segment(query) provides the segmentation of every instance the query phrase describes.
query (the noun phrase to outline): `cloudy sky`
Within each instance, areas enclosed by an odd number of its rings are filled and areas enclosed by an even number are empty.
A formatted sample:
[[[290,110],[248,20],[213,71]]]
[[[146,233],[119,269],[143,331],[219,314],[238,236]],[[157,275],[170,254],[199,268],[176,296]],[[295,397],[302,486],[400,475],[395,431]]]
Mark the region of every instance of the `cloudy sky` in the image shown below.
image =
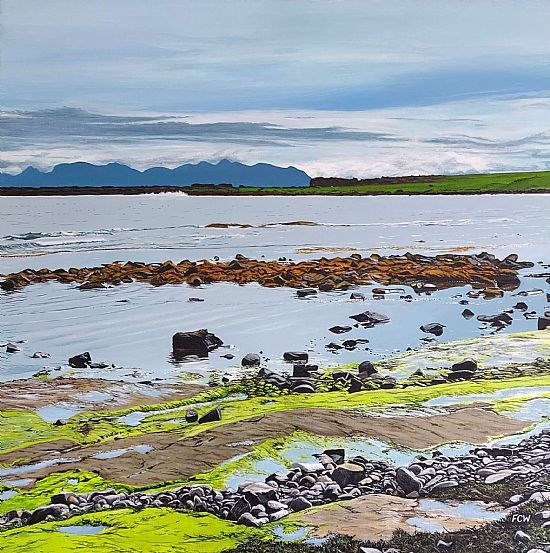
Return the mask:
[[[65,161],[124,162],[140,168],[161,164],[172,167],[189,161],[230,159],[253,163],[261,161],[301,167],[313,175],[365,176],[550,169],[550,1],[462,0],[155,0],[0,0],[0,170],[16,172],[30,164],[43,168]]]

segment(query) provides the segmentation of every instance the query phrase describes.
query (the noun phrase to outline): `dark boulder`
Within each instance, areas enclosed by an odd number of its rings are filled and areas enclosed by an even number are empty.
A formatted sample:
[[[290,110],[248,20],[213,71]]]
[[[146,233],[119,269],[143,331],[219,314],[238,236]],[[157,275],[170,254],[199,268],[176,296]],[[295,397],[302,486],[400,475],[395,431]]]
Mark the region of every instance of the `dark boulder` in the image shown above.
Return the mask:
[[[461,316],[468,320],[475,316],[474,312],[469,309],[464,309]]]
[[[185,414],[185,418],[188,423],[193,423],[198,421],[198,414],[196,410],[192,409],[188,409]]]
[[[513,309],[518,310],[525,311],[528,309],[528,305],[524,302],[517,302],[513,307]]]
[[[172,344],[173,352],[175,357],[184,357],[190,355],[195,355],[201,357],[208,357],[209,352],[223,345],[223,341],[206,329],[200,329],[200,330],[188,332],[180,332],[175,334],[172,339]]]
[[[35,509],[27,520],[27,524],[30,525],[38,523],[45,521],[47,517],[52,517],[57,520],[65,516],[69,513],[69,507],[64,504],[51,504],[51,505],[39,507]]]
[[[538,320],[538,330],[544,330],[548,328],[550,328],[550,317],[546,316],[544,317],[539,317]]]
[[[255,353],[247,353],[243,358],[241,362],[242,367],[243,366],[259,366],[261,362],[261,359],[259,354]]]
[[[85,368],[90,365],[92,361],[91,356],[89,352],[85,352],[83,353],[69,358],[68,363],[71,367],[76,368]]]
[[[288,351],[283,353],[283,359],[289,362],[303,362],[307,363],[307,362],[309,358],[308,354],[305,352],[292,351]]]
[[[450,381],[463,380],[468,380],[472,379],[475,375],[475,371],[465,370],[454,370],[447,375],[447,379]]]
[[[309,508],[312,507],[312,503],[305,498],[301,496],[298,496],[289,503],[289,508],[294,512],[296,512],[304,510]]]
[[[293,377],[307,378],[317,373],[318,369],[318,365],[308,365],[298,364],[293,366]]]
[[[16,345],[12,343],[8,343],[6,346],[6,352],[9,353],[16,353],[20,351],[20,348]]]
[[[16,283],[12,280],[7,279],[1,282],[0,283],[0,288],[5,291],[14,291],[16,287]]]
[[[353,300],[359,300],[364,301],[365,299],[365,295],[361,293],[355,292],[354,292],[350,295],[350,299]]]
[[[440,323],[430,323],[428,324],[422,325],[420,328],[423,332],[432,334],[436,336],[441,336],[443,333],[445,327],[446,326]]]
[[[248,482],[240,485],[238,491],[244,495],[248,503],[252,506],[258,505],[260,504],[266,506],[269,501],[277,501],[278,499],[276,490],[271,485],[260,482]]]
[[[222,419],[221,409],[218,407],[208,412],[204,415],[198,419],[198,423],[200,424],[212,422],[219,421]]]
[[[324,451],[323,454],[326,455],[332,459],[334,463],[338,465],[343,463],[345,459],[345,450],[342,448],[339,448],[335,449],[329,449]]]
[[[413,472],[406,468],[399,467],[396,472],[396,479],[398,484],[403,491],[407,495],[413,492],[419,492],[422,488],[422,482]]]
[[[354,485],[360,482],[365,476],[365,470],[363,466],[353,463],[347,462],[338,465],[331,474],[331,478],[342,488],[343,488],[349,485]]]
[[[478,365],[476,361],[472,359],[467,359],[460,362],[458,362],[452,365],[451,370],[454,371],[459,371],[464,370],[471,371],[475,371],[478,369]]]
[[[315,389],[313,385],[311,384],[304,383],[296,385],[292,389],[292,391],[296,393],[315,393]]]
[[[377,373],[377,371],[372,362],[368,361],[364,361],[359,364],[358,369],[359,374],[367,374],[369,377],[373,374]]]

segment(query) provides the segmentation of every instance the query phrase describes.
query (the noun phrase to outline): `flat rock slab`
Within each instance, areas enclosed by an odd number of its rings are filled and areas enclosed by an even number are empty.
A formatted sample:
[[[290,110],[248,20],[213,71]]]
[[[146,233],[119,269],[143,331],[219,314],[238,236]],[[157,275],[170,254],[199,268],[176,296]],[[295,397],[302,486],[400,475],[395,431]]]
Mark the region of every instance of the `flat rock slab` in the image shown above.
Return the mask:
[[[0,383],[0,403],[3,410],[34,410],[44,407],[59,404],[80,406],[80,412],[145,405],[190,398],[208,388],[197,384],[152,384],[134,383],[102,379],[62,377],[50,380],[34,379],[26,379]],[[93,392],[102,392],[96,400],[93,396]],[[108,394],[113,398],[105,401],[104,394]]]
[[[359,498],[328,505],[305,512],[292,515],[289,520],[306,525],[312,529],[312,533],[308,537],[324,538],[331,534],[341,534],[350,536],[360,540],[367,540],[374,541],[390,539],[395,531],[399,529],[412,534],[419,530],[408,520],[412,518],[421,518],[428,525],[439,526],[450,532],[466,529],[482,525],[491,521],[480,518],[468,518],[457,514],[455,509],[444,510],[422,508],[422,501],[378,494],[370,494]],[[479,502],[479,506],[491,511],[506,513],[502,509]],[[460,502],[447,502],[451,507],[460,505]]]
[[[226,424],[206,430],[195,436],[176,438],[173,432],[152,433],[117,440],[115,445],[108,443],[82,448],[71,446],[70,455],[58,446],[53,453],[51,444],[38,444],[0,455],[0,464],[10,464],[24,457],[28,463],[65,456],[80,457],[80,462],[46,468],[26,475],[33,478],[40,478],[50,473],[77,468],[96,472],[106,479],[122,483],[145,485],[174,480],[182,480],[214,468],[238,455],[250,452],[254,445],[269,439],[283,438],[298,432],[330,437],[359,436],[372,438],[410,448],[428,448],[454,441],[482,444],[494,436],[519,432],[528,427],[531,422],[515,420],[482,408],[456,407],[448,413],[422,417],[399,416],[391,417],[372,417],[349,410],[323,409],[302,409],[272,413],[257,418]],[[93,456],[113,449],[130,448],[145,443],[154,448],[145,455],[131,451],[119,457],[99,460]]]

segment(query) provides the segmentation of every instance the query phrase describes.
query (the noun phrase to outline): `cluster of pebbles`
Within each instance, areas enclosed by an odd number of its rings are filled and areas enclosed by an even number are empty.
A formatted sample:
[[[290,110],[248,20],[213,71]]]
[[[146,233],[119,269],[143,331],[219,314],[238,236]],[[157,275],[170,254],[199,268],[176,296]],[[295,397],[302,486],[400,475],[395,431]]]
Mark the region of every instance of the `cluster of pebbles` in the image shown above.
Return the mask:
[[[209,513],[242,524],[256,527],[279,520],[290,513],[337,501],[354,499],[366,494],[379,493],[410,498],[426,496],[448,489],[475,483],[494,484],[515,478],[527,482],[533,491],[529,496],[517,495],[510,498],[508,503],[517,507],[532,501],[543,503],[550,501],[550,493],[537,479],[548,476],[550,465],[550,430],[545,430],[538,434],[527,438],[516,445],[493,447],[476,447],[463,456],[449,457],[436,450],[430,455],[419,455],[406,467],[396,467],[385,462],[369,460],[359,455],[346,461],[344,449],[327,450],[316,456],[316,462],[294,464],[288,473],[273,473],[262,482],[247,482],[234,489],[215,490],[208,485],[184,486],[176,490],[153,493],[118,491],[111,489],[84,494],[61,492],[51,497],[51,504],[31,511],[25,510],[12,511],[0,518],[0,527],[10,528],[63,519],[90,512],[124,508],[139,509],[151,507],[163,507]]]

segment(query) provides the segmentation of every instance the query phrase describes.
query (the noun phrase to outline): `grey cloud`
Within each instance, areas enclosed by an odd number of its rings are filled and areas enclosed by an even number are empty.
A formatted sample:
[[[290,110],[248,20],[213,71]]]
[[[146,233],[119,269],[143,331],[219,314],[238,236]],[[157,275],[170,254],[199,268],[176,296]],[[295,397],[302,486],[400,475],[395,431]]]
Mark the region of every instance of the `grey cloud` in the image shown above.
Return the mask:
[[[50,140],[59,143],[69,139],[84,141],[107,140],[132,142],[141,139],[181,140],[257,144],[274,144],[281,145],[310,140],[319,141],[393,141],[401,139],[389,133],[357,131],[340,127],[289,128],[267,122],[234,122],[190,123],[182,120],[182,117],[164,116],[130,116],[104,115],[73,108],[62,108],[36,111],[18,111],[4,112],[0,120],[0,134],[7,142],[7,148],[12,149],[25,142],[34,143]]]

